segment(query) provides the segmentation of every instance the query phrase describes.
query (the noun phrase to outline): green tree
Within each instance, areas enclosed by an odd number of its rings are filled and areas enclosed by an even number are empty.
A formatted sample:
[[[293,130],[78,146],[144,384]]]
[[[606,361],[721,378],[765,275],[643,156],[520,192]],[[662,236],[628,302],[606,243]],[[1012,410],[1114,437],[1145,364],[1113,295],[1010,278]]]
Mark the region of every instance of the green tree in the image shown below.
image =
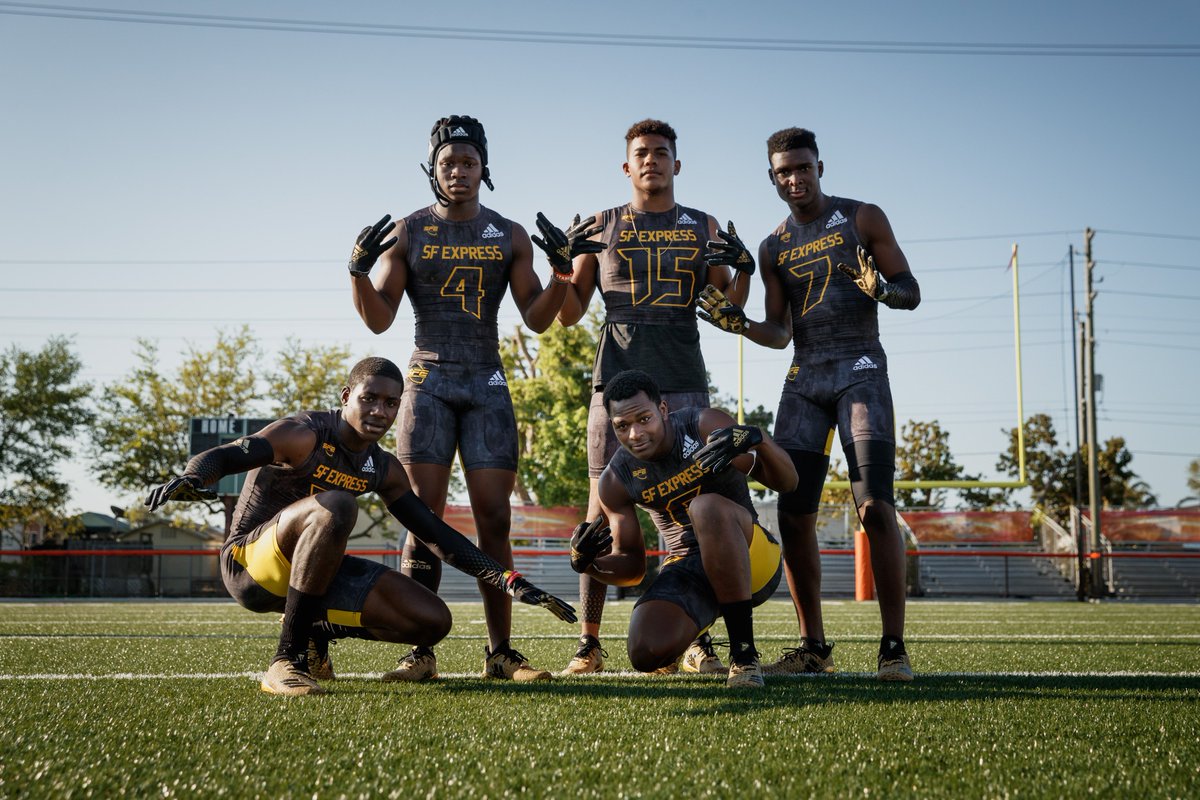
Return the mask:
[[[254,404],[261,398],[256,389],[256,364],[262,353],[246,325],[232,333],[220,332],[211,351],[188,347],[184,360],[174,375],[166,376],[159,367],[157,344],[144,339],[138,339],[137,365],[130,374],[104,387],[99,397],[97,421],[93,431],[92,446],[96,475],[104,486],[137,494],[179,472],[188,459],[189,421],[190,417],[252,416]]]
[[[78,380],[82,365],[67,339],[53,336],[38,352],[28,351],[13,345],[0,354],[0,527],[21,526],[32,521],[48,522],[60,520],[64,515],[71,488],[59,477],[58,464],[75,453],[75,436],[93,421],[87,403],[92,386]]]
[[[318,345],[306,348],[295,338],[289,337],[277,357],[274,364],[265,374],[267,397],[272,401],[268,416],[278,419],[301,410],[334,408],[340,406],[340,391],[346,380],[350,367],[350,349],[343,345]]]
[[[1157,505],[1157,500],[1147,484],[1139,478],[1132,468],[1133,455],[1128,451],[1124,437],[1113,437],[1106,441],[1102,450],[1098,452],[1098,466],[1101,479],[1101,494],[1104,508],[1147,508]]]
[[[1188,472],[1187,487],[1194,493],[1200,495],[1200,459],[1193,459],[1188,466]]]
[[[910,420],[901,427],[901,440],[896,449],[896,479],[902,480],[944,481],[963,480],[964,469],[955,462],[949,443],[949,433],[940,427],[940,423],[935,420],[929,422]],[[943,508],[948,490],[930,488],[896,490],[897,508]]]
[[[569,327],[555,325],[536,339],[518,325],[513,335],[501,341],[501,355],[509,382],[518,429],[519,461],[516,495],[525,502],[535,501],[544,506],[569,505],[586,506],[589,483],[587,474],[586,437],[588,406],[592,392],[592,367],[600,324],[599,316],[594,311],[580,324]]]
[[[1042,508],[1058,519],[1064,519],[1074,502],[1075,482],[1074,456],[1059,448],[1057,437],[1051,418],[1045,414],[1035,414],[1026,419],[1023,426],[1025,447],[1026,477],[1034,504]],[[1019,454],[1017,428],[1004,430],[1008,440],[1008,450],[999,456],[995,467],[1001,472],[1015,478],[1019,477]]]
[[[1034,503],[1060,519],[1066,517],[1075,499],[1076,456],[1058,448],[1056,433],[1048,415],[1036,414],[1025,422],[1026,472]],[[1112,437],[1105,442],[1097,457],[1102,506],[1106,508],[1143,508],[1155,505],[1157,500],[1149,488],[1132,469],[1132,454],[1128,451],[1123,437]],[[998,469],[1014,477],[1018,475],[1016,428],[1006,431],[1009,438],[1008,452],[1001,455],[997,463]],[[1085,472],[1083,505],[1087,503],[1086,475],[1087,451],[1085,446],[1078,453],[1078,463]]]

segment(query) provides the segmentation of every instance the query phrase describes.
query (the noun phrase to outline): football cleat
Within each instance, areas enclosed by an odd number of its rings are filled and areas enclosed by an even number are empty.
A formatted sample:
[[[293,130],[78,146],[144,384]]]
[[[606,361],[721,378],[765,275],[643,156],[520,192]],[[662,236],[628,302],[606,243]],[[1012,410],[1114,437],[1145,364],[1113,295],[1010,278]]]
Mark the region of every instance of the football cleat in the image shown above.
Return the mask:
[[[805,639],[801,639],[799,647],[785,649],[778,660],[762,667],[763,673],[769,675],[785,675],[831,673],[835,672],[834,661],[832,657],[833,643],[827,643],[828,650],[824,656]]]
[[[877,678],[882,681],[899,682],[910,682],[914,680],[914,675],[906,652],[901,652],[897,655],[887,656],[881,652],[878,657],[878,667]]]
[[[680,660],[676,660],[676,661],[667,665],[651,671],[646,674],[657,675],[666,675],[675,674],[680,671]]]
[[[586,674],[603,672],[604,660],[609,654],[602,648],[598,639],[594,636],[586,635],[581,637],[578,648],[573,658],[561,674],[566,675]]]
[[[313,679],[320,681],[331,681],[336,679],[329,653],[330,640],[310,638],[307,650],[307,660],[308,672]]]
[[[751,652],[753,656],[746,662],[731,661],[728,672],[726,688],[761,688],[765,686],[762,669],[756,653]]]
[[[706,632],[693,641],[684,653],[678,665],[679,671],[688,673],[711,674],[726,674],[728,671],[716,654],[711,636]]]
[[[519,682],[543,680],[551,679],[551,673],[546,670],[542,670],[531,667],[524,656],[511,647],[499,648],[493,652],[485,648],[485,660],[483,677],[511,680]]]
[[[301,696],[326,694],[327,690],[322,687],[308,674],[295,663],[285,660],[281,660],[272,663],[262,679],[260,685],[262,691],[272,694],[287,696]]]
[[[383,674],[380,679],[386,682],[402,681],[413,682],[438,678],[436,656],[433,650],[427,647],[416,646],[399,661],[398,667],[394,670]]]

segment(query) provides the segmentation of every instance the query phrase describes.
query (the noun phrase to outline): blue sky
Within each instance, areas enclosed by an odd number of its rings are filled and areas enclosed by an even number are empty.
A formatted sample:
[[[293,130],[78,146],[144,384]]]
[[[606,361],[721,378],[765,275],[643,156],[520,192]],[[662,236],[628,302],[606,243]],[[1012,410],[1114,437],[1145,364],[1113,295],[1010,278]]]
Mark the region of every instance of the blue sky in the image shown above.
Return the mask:
[[[1200,233],[1194,192],[1200,172],[1192,141],[1198,126],[1200,10],[1186,3],[853,3],[507,3],[127,2],[99,5],[77,0],[78,7],[443,28],[452,38],[201,27],[24,15],[63,7],[0,2],[0,147],[0,293],[0,346],[38,347],[52,334],[72,335],[90,381],[110,383],[130,371],[135,336],[157,339],[168,364],[190,343],[202,347],[245,321],[269,349],[291,336],[405,360],[411,350],[410,314],[381,337],[370,335],[351,307],[344,263],[357,230],[387,212],[401,216],[431,201],[421,172],[430,124],[445,113],[471,113],[487,126],[495,190],[483,202],[530,228],[539,209],[558,221],[625,202],[631,193],[621,171],[624,129],[646,115],[669,120],[680,134],[677,200],[735,222],[744,240],[757,243],[787,214],[766,178],[765,138],[776,129],[799,124],[817,132],[828,193],[871,201],[884,208],[922,286],[925,302],[913,313],[880,310],[899,420],[939,419],[961,464],[988,477],[1016,419],[1010,274],[1004,270],[1013,241],[1020,244],[1026,414],[1050,413],[1064,443],[1074,442],[1067,250],[1083,248],[1083,228],[1095,228],[1097,370],[1105,376],[1099,411],[1099,437],[1125,436],[1137,470],[1167,506],[1186,496],[1186,464],[1200,453],[1199,371]],[[1058,45],[1192,45],[1190,57],[943,54],[930,44],[917,53],[836,53],[743,47],[738,40]],[[791,353],[746,344],[747,400],[774,409]],[[726,394],[736,391],[736,349],[733,338],[704,330],[704,348],[713,379]],[[606,45],[480,40],[479,31],[609,34]],[[88,480],[83,450],[69,470],[77,506],[100,510],[120,499]],[[644,36],[713,37],[719,47],[634,46]],[[510,299],[501,309],[502,332],[519,321]],[[757,281],[747,308],[758,317],[762,299]]]

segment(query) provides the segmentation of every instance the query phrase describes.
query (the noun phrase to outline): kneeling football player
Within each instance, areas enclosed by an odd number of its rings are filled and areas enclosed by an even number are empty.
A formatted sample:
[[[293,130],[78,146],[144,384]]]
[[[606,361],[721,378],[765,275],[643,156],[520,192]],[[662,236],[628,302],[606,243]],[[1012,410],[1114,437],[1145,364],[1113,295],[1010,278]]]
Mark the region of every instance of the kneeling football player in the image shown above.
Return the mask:
[[[447,563],[525,603],[544,606],[562,620],[576,621],[573,608],[492,559],[436,516],[416,497],[398,460],[377,445],[395,420],[404,387],[398,366],[383,358],[367,358],[355,365],[341,394],[341,409],[304,412],[274,422],[257,433],[201,453],[190,460],[183,475],[152,489],[145,503],[153,510],[170,500],[196,500],[216,497],[207,487],[227,475],[249,471],[220,554],[222,577],[227,590],[243,607],[256,612],[283,612],[283,628],[275,655],[260,685],[264,692],[289,696],[326,693],[316,678],[333,679],[327,646],[332,639],[349,637],[431,646],[446,636],[451,626],[451,612],[438,596],[410,578],[379,563],[344,553],[358,514],[357,495],[375,491],[399,521]],[[383,680],[414,679],[408,672],[384,674]]]
[[[633,667],[642,672],[670,671],[678,665],[690,643],[722,616],[729,634],[731,651],[727,687],[764,685],[754,641],[752,610],[773,594],[781,577],[780,545],[775,537],[759,525],[746,482],[746,474],[777,491],[791,491],[798,476],[787,454],[757,427],[738,425],[723,410],[688,408],[669,413],[655,382],[646,373],[631,369],[615,376],[605,387],[603,401],[620,448],[601,476],[598,487],[602,516],[577,528],[572,539],[572,567],[610,585],[638,584],[645,575],[645,546],[634,506],[647,509],[667,544],[668,554],[658,576],[634,607],[628,634],[628,651]]]

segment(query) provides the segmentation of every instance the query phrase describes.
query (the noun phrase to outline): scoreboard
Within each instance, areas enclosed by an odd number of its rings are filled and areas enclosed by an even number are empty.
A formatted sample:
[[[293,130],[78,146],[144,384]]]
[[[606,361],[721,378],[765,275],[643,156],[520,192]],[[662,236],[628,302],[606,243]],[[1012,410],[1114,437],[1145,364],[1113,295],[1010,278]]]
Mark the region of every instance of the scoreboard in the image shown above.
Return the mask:
[[[272,419],[241,418],[232,416],[225,417],[191,417],[190,431],[189,458],[212,448],[255,433],[275,420]],[[244,483],[245,474],[241,474],[223,477],[214,488],[220,496],[238,496]]]

